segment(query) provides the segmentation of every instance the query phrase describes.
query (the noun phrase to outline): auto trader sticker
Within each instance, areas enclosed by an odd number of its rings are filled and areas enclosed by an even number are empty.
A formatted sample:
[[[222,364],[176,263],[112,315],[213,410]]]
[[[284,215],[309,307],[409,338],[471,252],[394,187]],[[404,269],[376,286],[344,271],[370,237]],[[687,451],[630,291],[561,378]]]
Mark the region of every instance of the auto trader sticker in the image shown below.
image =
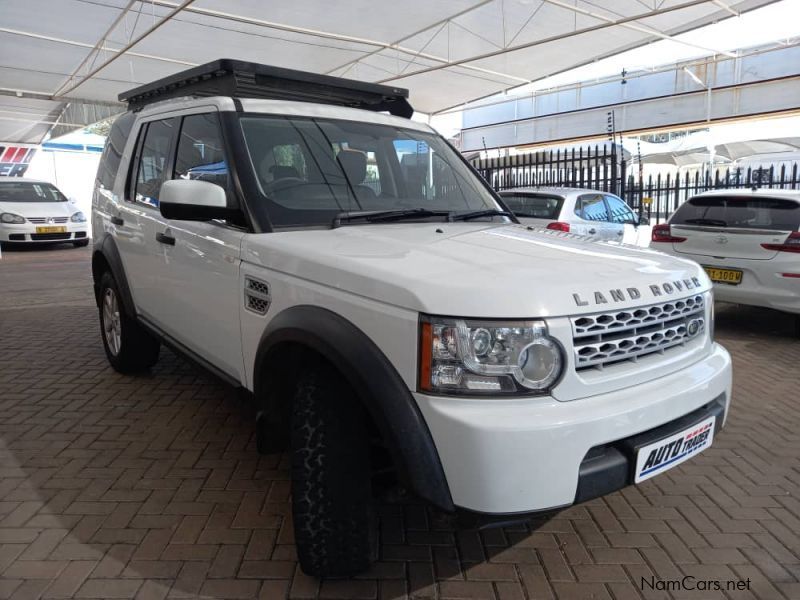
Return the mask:
[[[715,417],[711,417],[681,432],[647,446],[642,447],[638,452],[635,479],[635,484],[661,473],[681,463],[712,445]]]

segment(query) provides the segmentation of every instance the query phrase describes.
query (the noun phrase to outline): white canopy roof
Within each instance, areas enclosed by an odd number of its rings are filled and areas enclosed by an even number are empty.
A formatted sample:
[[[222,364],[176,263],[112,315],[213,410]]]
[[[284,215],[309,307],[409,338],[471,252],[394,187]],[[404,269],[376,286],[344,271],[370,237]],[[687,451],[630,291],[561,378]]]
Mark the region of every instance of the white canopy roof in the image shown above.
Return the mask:
[[[774,0],[427,0],[378,1],[325,0],[85,0],[4,0],[0,25],[0,133],[2,141],[39,142],[57,120],[65,129],[86,124],[120,109],[115,105],[119,92],[217,58],[233,58],[410,88],[412,104],[418,112],[433,113],[711,22],[767,4]]]

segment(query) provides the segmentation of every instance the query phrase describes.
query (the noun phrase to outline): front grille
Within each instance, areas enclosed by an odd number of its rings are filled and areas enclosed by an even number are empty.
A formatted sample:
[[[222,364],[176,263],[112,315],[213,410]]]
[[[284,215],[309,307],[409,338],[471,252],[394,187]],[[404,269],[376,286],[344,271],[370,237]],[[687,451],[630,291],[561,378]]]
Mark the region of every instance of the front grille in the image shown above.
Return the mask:
[[[571,318],[573,333],[573,344],[576,370],[601,369],[622,361],[635,361],[644,356],[655,353],[662,353],[669,348],[684,344],[705,331],[703,295],[696,295],[683,299],[634,309],[600,313]]]
[[[32,241],[50,241],[65,240],[69,240],[71,236],[71,233],[45,233],[41,234],[30,234]]]
[[[27,217],[27,220],[32,223],[39,224],[63,224],[68,222],[69,217],[53,217],[49,218],[45,217]]]

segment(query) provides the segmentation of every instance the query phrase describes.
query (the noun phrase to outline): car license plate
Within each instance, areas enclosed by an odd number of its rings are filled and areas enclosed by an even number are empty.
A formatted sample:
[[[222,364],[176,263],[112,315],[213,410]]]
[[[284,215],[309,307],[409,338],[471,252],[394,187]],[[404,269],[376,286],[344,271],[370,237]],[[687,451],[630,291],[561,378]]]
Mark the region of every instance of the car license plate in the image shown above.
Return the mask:
[[[712,282],[729,284],[733,285],[737,285],[741,283],[743,274],[742,270],[729,269],[725,269],[707,266],[703,266]]]
[[[643,447],[638,450],[635,478],[635,483],[639,483],[668,470],[706,449],[712,444],[715,421],[716,417],[711,417],[694,425],[679,433]]]
[[[66,233],[66,226],[42,226],[40,227],[36,227],[36,233]]]

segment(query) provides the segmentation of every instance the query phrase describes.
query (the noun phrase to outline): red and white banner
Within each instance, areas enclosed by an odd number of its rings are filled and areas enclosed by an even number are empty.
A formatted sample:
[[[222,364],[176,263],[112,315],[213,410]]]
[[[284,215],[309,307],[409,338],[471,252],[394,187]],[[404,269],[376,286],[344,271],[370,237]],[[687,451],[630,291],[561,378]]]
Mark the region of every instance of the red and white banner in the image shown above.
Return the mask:
[[[36,145],[9,143],[0,142],[0,177],[4,176],[23,177],[37,149]]]

